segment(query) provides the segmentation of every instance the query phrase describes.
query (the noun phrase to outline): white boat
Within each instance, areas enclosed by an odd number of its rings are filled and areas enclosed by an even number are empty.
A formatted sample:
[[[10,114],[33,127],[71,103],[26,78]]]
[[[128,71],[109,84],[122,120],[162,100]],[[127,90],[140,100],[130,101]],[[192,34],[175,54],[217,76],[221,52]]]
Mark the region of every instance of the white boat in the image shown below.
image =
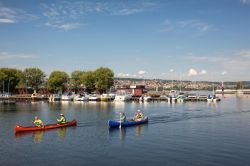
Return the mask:
[[[88,101],[89,99],[89,97],[88,96],[84,94],[85,95],[79,94],[74,97],[74,101]]]
[[[117,101],[126,101],[131,100],[132,96],[131,94],[118,94],[116,95],[114,100]]]
[[[221,100],[219,99],[221,98],[216,97],[216,95],[210,95],[210,93],[207,97],[207,102],[214,102],[214,103]]]
[[[102,94],[100,98],[102,102],[103,101],[111,101],[112,99],[112,97],[108,94]]]
[[[170,90],[170,91],[168,95],[168,102],[171,103],[175,103],[176,101],[177,95],[178,97],[178,92],[175,90]]]
[[[37,93],[32,93],[31,98],[33,101],[43,100],[44,99],[44,95],[41,95]]]
[[[207,97],[207,102],[211,102],[216,103],[214,102],[220,101],[220,98],[216,97],[215,93],[214,82],[212,86],[213,88],[213,93],[212,94],[214,95],[209,94]]]
[[[184,95],[178,95],[176,98],[176,99],[178,103],[182,103],[186,101],[187,97]]]
[[[89,96],[89,101],[100,101],[100,96],[99,96],[95,94]]]
[[[115,99],[116,94],[112,93],[109,93],[109,97],[113,100]]]
[[[68,94],[63,94],[61,97],[61,101],[73,101],[74,97],[75,96],[70,93],[66,93]]]
[[[163,95],[165,94],[161,95],[160,96],[160,100],[162,100],[167,101],[168,99],[167,95]]]
[[[142,96],[138,99],[142,102],[147,102],[152,101],[152,97],[150,96]]]
[[[51,102],[60,101],[61,100],[61,96],[58,94],[51,94],[49,97],[49,101]]]

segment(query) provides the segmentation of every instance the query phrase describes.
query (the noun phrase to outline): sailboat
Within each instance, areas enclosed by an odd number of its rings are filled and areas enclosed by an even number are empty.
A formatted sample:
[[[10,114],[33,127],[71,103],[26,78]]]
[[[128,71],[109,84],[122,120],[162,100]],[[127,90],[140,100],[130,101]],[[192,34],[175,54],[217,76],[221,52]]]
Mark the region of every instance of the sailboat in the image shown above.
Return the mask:
[[[217,103],[215,102],[220,101],[220,98],[217,97],[215,93],[214,86],[214,81],[212,87],[213,85],[213,94],[211,95],[210,93],[207,97],[207,102],[212,102]]]

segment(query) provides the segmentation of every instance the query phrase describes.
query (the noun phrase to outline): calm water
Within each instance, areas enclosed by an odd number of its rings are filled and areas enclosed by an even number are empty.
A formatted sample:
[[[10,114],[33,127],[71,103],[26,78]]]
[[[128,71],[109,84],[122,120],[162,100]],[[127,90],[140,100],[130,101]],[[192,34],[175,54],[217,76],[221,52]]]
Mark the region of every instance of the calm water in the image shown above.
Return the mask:
[[[192,165],[235,166],[235,165],[250,166],[250,96],[238,97],[234,96],[225,96],[222,101],[215,104],[208,104],[205,102],[189,102],[181,104],[169,104],[165,102],[139,103],[49,103],[45,102],[29,103],[18,103],[15,105],[4,105],[0,104],[0,165],[86,165],[144,165]],[[14,135],[14,127],[16,124],[29,125],[36,114],[46,123],[54,123],[59,113],[64,113],[68,120],[75,119],[79,122],[77,127],[70,127],[62,129],[56,129],[43,132],[34,132],[18,135]],[[130,118],[136,109],[142,109],[150,119],[149,124],[130,128],[109,130],[107,123],[107,119],[112,119],[116,117],[117,112],[124,111]]]

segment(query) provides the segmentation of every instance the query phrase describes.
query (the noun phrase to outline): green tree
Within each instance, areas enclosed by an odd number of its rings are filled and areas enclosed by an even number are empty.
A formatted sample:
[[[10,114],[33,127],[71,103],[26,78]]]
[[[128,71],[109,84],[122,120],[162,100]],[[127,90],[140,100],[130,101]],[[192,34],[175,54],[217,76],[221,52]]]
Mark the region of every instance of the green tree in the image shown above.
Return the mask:
[[[92,71],[88,71],[83,73],[82,74],[80,77],[80,81],[81,83],[84,87],[87,92],[90,93],[95,90],[95,73]]]
[[[0,86],[2,91],[7,92],[13,93],[15,89],[19,83],[22,77],[22,72],[19,70],[11,68],[0,68]]]
[[[78,71],[74,71],[71,73],[71,77],[70,81],[71,87],[76,90],[78,90],[81,86],[82,85],[81,76],[85,73],[82,71],[80,71],[76,70]]]
[[[38,90],[39,86],[41,86],[42,85],[44,81],[46,76],[44,72],[41,69],[37,68],[26,68],[23,72],[23,74],[25,78],[26,84],[27,86],[32,88],[34,90]]]
[[[69,77],[67,73],[62,71],[53,71],[50,75],[48,81],[48,87],[49,91],[52,91],[54,93],[59,91],[63,91],[66,87],[69,79]]]
[[[104,93],[105,92],[113,85],[114,79],[114,74],[112,70],[106,67],[101,67],[99,68],[94,71],[95,75],[96,82],[95,83],[96,90],[100,93]]]

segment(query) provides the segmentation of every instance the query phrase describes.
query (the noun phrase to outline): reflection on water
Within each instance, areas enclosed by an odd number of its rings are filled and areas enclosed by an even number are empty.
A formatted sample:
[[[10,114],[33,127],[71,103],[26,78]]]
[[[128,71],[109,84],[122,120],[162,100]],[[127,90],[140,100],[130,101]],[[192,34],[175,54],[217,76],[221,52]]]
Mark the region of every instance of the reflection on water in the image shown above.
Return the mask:
[[[44,135],[44,131],[38,131],[34,132],[32,136],[33,138],[33,142],[36,143],[40,143],[42,140]]]
[[[135,126],[135,135],[138,137],[142,135],[146,127],[148,127],[148,124],[144,124],[146,125],[141,125]]]
[[[32,137],[33,142],[36,143],[41,143],[44,138],[45,135],[46,137],[46,133],[53,132],[57,132],[58,137],[63,140],[65,138],[66,134],[66,132],[67,128],[65,127],[61,128],[55,129],[52,130],[40,131],[33,131],[19,132],[15,133],[15,138],[18,139],[22,139],[28,137]],[[74,128],[74,126],[70,127],[73,128]],[[55,131],[56,130],[58,131]]]
[[[21,132],[15,133],[15,138],[18,139],[22,139],[28,137],[32,137],[33,142],[35,143],[39,143],[43,140],[44,134],[45,131],[28,131],[24,132]]]
[[[239,165],[250,165],[250,149],[248,145],[250,145],[250,107],[249,96],[239,97],[235,95],[225,95],[220,102],[215,103],[199,102],[190,102],[170,104],[166,102],[150,102],[146,103],[132,102],[83,102],[33,103],[17,103],[13,106],[9,105],[0,105],[0,113],[1,139],[4,140],[0,144],[1,153],[0,158],[0,165],[56,165],[60,160],[66,165],[100,165],[133,165],[129,163],[136,165],[175,165],[179,166],[186,165],[198,166],[199,165],[211,165],[215,166],[224,165],[228,166]],[[54,122],[57,117],[61,112],[65,113],[68,120],[75,119],[79,122],[76,128],[72,127],[35,132],[22,133],[16,134],[13,138],[13,130],[9,129],[17,124],[30,125],[29,120],[38,115],[45,123]],[[108,128],[107,121],[115,118],[116,113],[122,111],[126,113],[128,119],[132,117],[137,109],[141,109],[150,119],[149,123],[132,127],[112,129]],[[53,152],[54,148],[58,150],[58,154]],[[53,159],[46,160],[52,156],[53,154]],[[17,149],[20,153],[14,153]],[[110,164],[110,158],[112,158],[112,163]],[[28,147],[32,147],[32,152]]]
[[[125,140],[126,132],[126,128],[123,128],[119,129],[119,137],[121,141],[124,141]]]
[[[148,128],[148,124],[143,124],[141,125],[127,127],[117,128],[109,128],[109,136],[112,137],[110,138],[119,136],[119,139],[123,142],[126,138],[126,134],[129,133],[128,135],[132,134],[130,133],[135,133],[131,135],[136,135],[134,136],[139,137],[146,131],[144,130]]]
[[[64,139],[66,134],[66,127],[64,128],[59,128],[58,131],[58,136],[62,139]]]

